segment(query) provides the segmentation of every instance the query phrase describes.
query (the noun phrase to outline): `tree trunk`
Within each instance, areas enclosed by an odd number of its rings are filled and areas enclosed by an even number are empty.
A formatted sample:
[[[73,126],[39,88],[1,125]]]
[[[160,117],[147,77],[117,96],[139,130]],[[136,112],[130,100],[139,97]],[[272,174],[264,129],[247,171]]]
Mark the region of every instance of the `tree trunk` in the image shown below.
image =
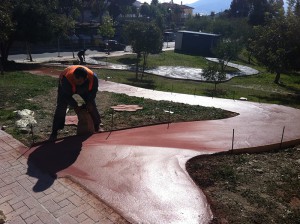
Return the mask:
[[[274,82],[274,83],[279,84],[280,76],[280,72],[276,72],[276,76]]]
[[[142,72],[144,73],[146,65],[146,53],[144,53],[143,56],[143,67]]]
[[[0,52],[1,50],[0,55],[1,55],[0,60],[0,65],[1,75],[4,75],[4,60],[3,55],[2,51],[3,53],[2,45],[3,45],[1,42]]]
[[[220,66],[221,72],[224,72],[225,66],[225,62],[222,58],[222,60],[219,60],[219,64]]]
[[[249,52],[248,55],[248,64],[251,64],[252,56],[252,52]]]
[[[81,19],[82,24],[84,21],[84,9],[83,8],[84,4],[84,0],[81,1],[82,8],[80,9]]]
[[[142,71],[141,80],[143,80],[145,68],[146,66],[146,58],[147,58],[145,53],[143,53],[143,60]]]
[[[139,64],[139,56],[140,58],[139,54],[137,54],[136,63],[136,80],[138,80],[138,76]]]
[[[3,66],[4,68],[3,62],[1,57],[0,65],[1,75],[4,75],[4,71]]]
[[[8,61],[8,57],[10,46],[12,45],[12,41],[5,41],[0,44],[1,58],[1,74],[3,70],[4,71],[5,68]]]
[[[29,58],[30,62],[32,62],[33,61],[31,53],[31,50],[30,43],[26,41],[26,45],[27,51]]]

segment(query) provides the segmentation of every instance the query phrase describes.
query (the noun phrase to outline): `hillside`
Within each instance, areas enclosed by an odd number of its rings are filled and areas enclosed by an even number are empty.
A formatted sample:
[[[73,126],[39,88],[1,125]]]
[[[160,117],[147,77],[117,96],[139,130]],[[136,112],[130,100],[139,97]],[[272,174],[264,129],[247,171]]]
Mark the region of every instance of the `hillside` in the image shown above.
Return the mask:
[[[204,14],[210,14],[212,11],[218,13],[216,12],[220,12],[230,8],[230,5],[232,0],[198,0],[198,1],[191,4],[188,4],[188,6],[190,6],[194,8],[193,12],[195,13]]]

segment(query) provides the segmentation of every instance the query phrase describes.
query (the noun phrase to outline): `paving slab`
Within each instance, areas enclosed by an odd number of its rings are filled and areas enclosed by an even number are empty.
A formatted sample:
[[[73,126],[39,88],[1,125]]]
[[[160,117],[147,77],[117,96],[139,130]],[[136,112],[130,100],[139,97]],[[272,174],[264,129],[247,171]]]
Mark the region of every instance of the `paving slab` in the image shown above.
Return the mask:
[[[124,224],[128,222],[102,201],[82,186],[75,182],[67,178],[54,179],[48,172],[43,172],[38,168],[29,160],[20,154],[20,151],[26,151],[28,148],[8,134],[0,129],[0,209],[4,214],[6,218],[6,223],[13,224],[45,223],[62,224],[85,223],[103,223],[107,224],[120,223]],[[52,162],[55,163],[55,158]]]

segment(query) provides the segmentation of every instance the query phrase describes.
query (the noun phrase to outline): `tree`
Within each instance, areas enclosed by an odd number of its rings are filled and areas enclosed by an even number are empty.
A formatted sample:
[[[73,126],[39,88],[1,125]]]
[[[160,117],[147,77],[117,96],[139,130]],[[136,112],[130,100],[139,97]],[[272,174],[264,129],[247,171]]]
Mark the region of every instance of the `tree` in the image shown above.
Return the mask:
[[[288,9],[287,13],[289,16],[293,15],[297,17],[300,17],[300,0],[288,0]]]
[[[129,6],[130,8],[135,1],[136,0],[85,0],[89,3],[88,4],[91,9],[93,15],[95,16],[99,16],[100,20],[108,11],[112,19],[115,21],[118,16],[120,15],[124,15],[128,9]],[[83,6],[84,0],[79,0],[83,2],[81,4],[82,8],[82,18],[83,16]],[[60,0],[63,1],[65,0]]]
[[[188,19],[187,20],[185,23],[186,28],[189,30],[197,32],[212,32],[212,27],[214,22],[212,18],[209,16],[201,16],[196,14],[196,16]]]
[[[4,56],[8,54],[7,50],[8,50],[7,46],[9,46],[7,43],[11,34],[14,30],[14,25],[12,19],[11,21],[12,5],[10,2],[11,1],[7,1],[0,5],[0,31],[1,29],[0,36],[0,51],[1,55],[0,66],[1,74],[3,74],[4,70],[5,59],[7,59],[8,58]]]
[[[249,25],[246,18],[232,18],[220,17],[212,18],[209,16],[204,16],[198,17],[194,16],[196,17],[191,18],[186,21],[185,26],[188,30],[199,32],[199,31],[204,32],[220,34],[223,38],[246,40],[251,32],[252,27]]]
[[[110,38],[114,36],[115,34],[115,28],[113,26],[113,22],[110,16],[109,15],[102,17],[102,23],[99,29],[102,36],[107,37],[105,38]]]
[[[291,66],[292,69],[299,70],[300,68],[300,0],[294,0],[291,11],[287,13],[287,21],[289,29],[287,35],[288,33],[289,39],[286,41],[288,41],[291,47],[290,49],[289,58]]]
[[[162,39],[162,34],[160,30],[154,23],[140,22],[134,22],[130,23],[126,26],[125,31],[128,40],[133,50],[133,52],[137,54],[136,67],[136,79],[138,79],[139,62],[142,57],[143,59],[143,73],[147,63],[147,58],[149,54],[156,54],[161,52],[163,44]]]
[[[152,0],[151,3],[151,5],[159,6],[157,5],[159,4],[158,0]]]
[[[110,15],[113,19],[115,21],[118,16],[122,14],[122,10],[126,9],[125,5],[126,6],[130,6],[136,1],[134,0],[108,0],[110,1],[106,1],[108,5],[108,10]]]
[[[226,75],[224,71],[220,66],[219,68],[219,64],[213,63],[209,63],[207,67],[203,69],[203,71],[202,76],[207,80],[205,81],[213,82],[215,86],[215,89],[214,89],[216,92],[217,84],[226,79]]]
[[[248,17],[250,10],[250,4],[248,0],[232,0],[229,11],[229,15],[232,17]]]
[[[37,4],[33,6],[34,5],[24,5],[17,7],[13,17],[17,20],[16,33],[18,40],[25,40],[27,48],[30,59],[32,61],[30,46],[31,43],[35,43],[42,40],[49,40],[52,36],[51,30],[48,29],[48,27],[51,27],[50,19],[48,19],[46,13],[45,8],[43,9],[42,5]]]
[[[79,10],[81,7],[82,0],[58,0],[57,7],[58,10],[57,11],[58,14],[65,14],[67,18],[71,17],[74,18],[78,18],[80,13]]]
[[[140,14],[145,17],[150,17],[151,13],[150,6],[148,3],[145,3],[141,5],[140,10]]]
[[[6,40],[1,42],[1,49],[2,61],[7,64],[9,49],[13,41],[24,41],[28,47],[28,51],[31,62],[32,60],[30,49],[30,45],[37,42],[42,41],[46,41],[50,40],[55,36],[61,36],[67,34],[68,30],[73,28],[75,24],[73,18],[65,16],[66,11],[61,9],[59,5],[59,1],[55,0],[50,0],[46,1],[42,0],[9,0],[10,5],[12,6],[8,14],[13,25],[12,30],[7,37]]]
[[[280,14],[284,12],[283,5],[283,0],[249,0],[250,4],[249,21],[250,24],[255,26],[256,25],[262,25],[266,23],[266,19],[268,19],[280,16]]]
[[[0,40],[1,42],[8,39],[10,34],[13,30],[13,23],[11,19],[12,6],[9,1],[7,1],[0,5],[0,30],[1,28],[0,36]]]
[[[51,40],[55,35],[58,39],[63,36],[66,35],[69,30],[73,28],[75,24],[72,17],[68,17],[63,13],[67,12],[63,10],[60,11],[59,5],[56,0],[50,0],[46,2],[42,0],[33,1],[33,0],[18,1],[16,0],[17,4],[15,6],[13,14],[13,18],[16,22],[16,31],[14,35],[16,40],[23,41],[26,43],[28,53],[31,61],[32,61],[31,50],[31,44],[36,43],[40,41],[45,42]]]
[[[213,50],[214,55],[218,58],[220,67],[220,71],[223,73],[224,72],[226,67],[231,60],[236,59],[238,55],[242,48],[242,46],[238,40],[224,39],[222,40],[219,41],[219,42]]]
[[[182,8],[178,5],[174,5],[174,6],[172,10],[174,18],[174,21],[177,26],[179,26],[179,25],[181,21],[181,17],[183,12]]]
[[[274,82],[278,84],[280,81],[280,76],[282,72],[295,68],[297,60],[299,63],[300,54],[299,31],[299,20],[288,19],[288,18],[282,15],[281,19],[273,19],[269,21],[267,25],[263,26],[259,26],[255,28],[255,37],[252,42],[253,49],[254,55],[258,60],[262,64],[266,66],[269,71],[276,74]]]
[[[247,59],[248,63],[248,64],[252,64],[251,63],[253,57],[254,51],[255,50],[253,45],[252,43],[255,37],[253,34],[249,36],[248,40],[246,40],[245,49],[246,49],[246,53],[248,60]]]

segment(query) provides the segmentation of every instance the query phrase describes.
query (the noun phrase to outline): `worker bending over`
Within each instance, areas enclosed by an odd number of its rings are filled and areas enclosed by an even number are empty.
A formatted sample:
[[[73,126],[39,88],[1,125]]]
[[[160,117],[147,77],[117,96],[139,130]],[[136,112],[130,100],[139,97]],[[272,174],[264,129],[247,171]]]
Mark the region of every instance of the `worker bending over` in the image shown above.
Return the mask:
[[[73,97],[74,94],[78,94],[85,101],[86,107],[92,118],[94,124],[95,132],[99,132],[101,121],[99,112],[98,112],[95,100],[98,89],[98,80],[97,76],[93,71],[88,68],[84,66],[77,65],[73,65],[68,67],[60,74],[58,87],[57,104],[54,116],[52,130],[49,140],[54,142],[57,138],[58,129],[59,130],[64,128],[66,112],[68,106],[72,107],[77,115],[80,109],[77,102]]]

